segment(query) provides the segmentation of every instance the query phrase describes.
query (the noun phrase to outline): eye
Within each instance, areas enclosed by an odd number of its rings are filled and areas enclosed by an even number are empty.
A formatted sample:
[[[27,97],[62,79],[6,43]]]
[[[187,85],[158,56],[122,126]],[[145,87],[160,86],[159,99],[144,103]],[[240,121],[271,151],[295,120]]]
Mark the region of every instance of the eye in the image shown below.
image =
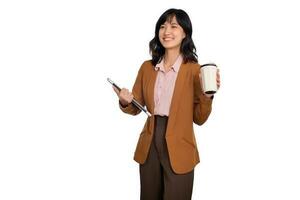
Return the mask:
[[[170,27],[174,28],[177,28],[177,25],[173,25]]]
[[[165,28],[165,25],[161,25],[160,28]]]

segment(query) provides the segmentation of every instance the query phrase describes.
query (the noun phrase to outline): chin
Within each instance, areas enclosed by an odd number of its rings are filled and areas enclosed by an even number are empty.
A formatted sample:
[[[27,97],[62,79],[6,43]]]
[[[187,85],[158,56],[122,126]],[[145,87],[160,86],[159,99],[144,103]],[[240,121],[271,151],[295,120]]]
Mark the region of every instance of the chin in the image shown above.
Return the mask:
[[[165,49],[172,49],[180,47],[177,45],[163,45]]]

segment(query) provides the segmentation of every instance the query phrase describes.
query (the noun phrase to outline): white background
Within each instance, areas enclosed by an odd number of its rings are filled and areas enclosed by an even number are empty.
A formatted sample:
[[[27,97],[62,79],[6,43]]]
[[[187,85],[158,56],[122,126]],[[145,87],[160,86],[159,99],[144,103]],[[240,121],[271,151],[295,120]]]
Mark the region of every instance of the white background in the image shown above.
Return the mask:
[[[240,1],[236,0],[178,1],[68,1],[64,0],[42,1],[11,1],[0,2],[0,199],[61,200],[125,199],[132,200],[139,199],[139,181],[138,164],[132,160],[139,134],[147,115],[130,116],[122,113],[118,107],[118,100],[105,78],[110,77],[122,86],[131,89],[139,68],[143,61],[149,59],[148,42],[153,38],[156,21],[165,10],[172,7],[184,9],[190,16],[194,27],[193,38],[198,51],[199,61],[212,60],[219,66],[221,75],[221,87],[213,102],[213,110],[207,122],[202,126],[195,126],[196,137],[200,154],[201,163],[196,166],[193,195],[193,199],[214,200],[264,200],[269,199],[300,200],[300,171],[299,104],[299,55],[300,49],[299,8],[294,0],[274,1]]]

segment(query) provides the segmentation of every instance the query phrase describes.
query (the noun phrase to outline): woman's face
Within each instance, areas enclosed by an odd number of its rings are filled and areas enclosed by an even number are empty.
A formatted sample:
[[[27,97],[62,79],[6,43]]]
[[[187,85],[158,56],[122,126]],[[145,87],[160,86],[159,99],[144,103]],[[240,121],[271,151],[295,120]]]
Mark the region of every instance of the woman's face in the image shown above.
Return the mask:
[[[173,49],[180,48],[182,40],[184,39],[186,35],[185,34],[183,29],[178,23],[176,19],[176,16],[175,16],[170,20],[168,20],[160,26],[159,33],[159,38],[160,42],[165,49]]]

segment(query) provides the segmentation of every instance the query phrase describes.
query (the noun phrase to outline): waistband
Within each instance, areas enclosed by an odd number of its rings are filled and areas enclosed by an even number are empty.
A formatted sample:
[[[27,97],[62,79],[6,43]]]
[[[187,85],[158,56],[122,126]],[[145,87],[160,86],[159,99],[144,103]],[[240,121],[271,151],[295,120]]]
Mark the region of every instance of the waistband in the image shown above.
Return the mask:
[[[168,116],[166,116],[154,115],[155,119],[155,121],[159,121],[157,120],[162,121],[163,121],[167,122],[168,120]]]

